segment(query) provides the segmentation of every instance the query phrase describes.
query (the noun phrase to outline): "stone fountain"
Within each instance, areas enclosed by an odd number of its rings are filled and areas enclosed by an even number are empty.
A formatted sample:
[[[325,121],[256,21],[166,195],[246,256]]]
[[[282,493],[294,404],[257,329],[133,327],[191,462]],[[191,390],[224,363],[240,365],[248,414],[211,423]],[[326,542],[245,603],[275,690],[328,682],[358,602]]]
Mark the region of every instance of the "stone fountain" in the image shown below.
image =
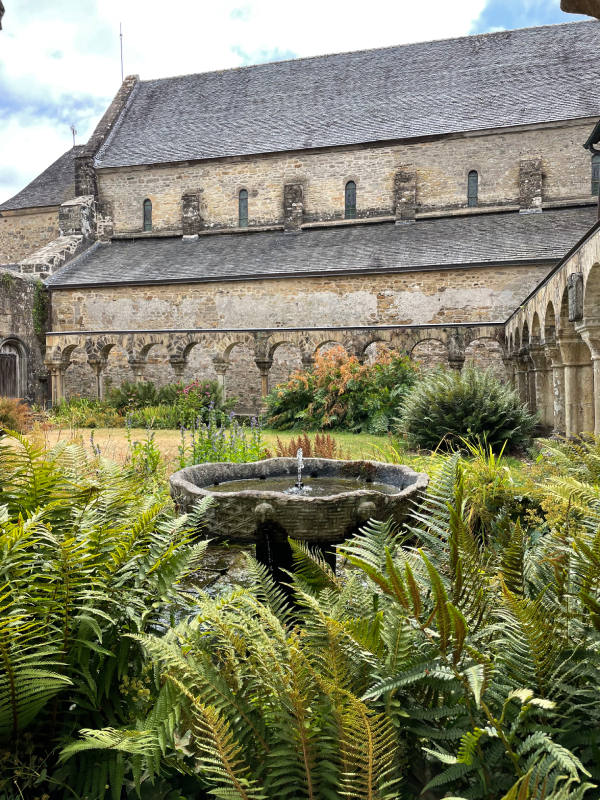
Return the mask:
[[[181,469],[170,478],[171,491],[180,511],[185,512],[210,494],[218,501],[207,512],[205,530],[207,537],[218,542],[256,543],[256,559],[268,565],[278,580],[289,579],[280,570],[290,570],[292,563],[288,537],[304,540],[313,546],[319,546],[329,564],[335,568],[335,546],[356,533],[369,519],[403,521],[419,492],[427,487],[428,476],[404,466],[368,461],[346,461],[317,458],[304,458],[300,449],[297,458],[275,458],[249,463],[207,463]]]

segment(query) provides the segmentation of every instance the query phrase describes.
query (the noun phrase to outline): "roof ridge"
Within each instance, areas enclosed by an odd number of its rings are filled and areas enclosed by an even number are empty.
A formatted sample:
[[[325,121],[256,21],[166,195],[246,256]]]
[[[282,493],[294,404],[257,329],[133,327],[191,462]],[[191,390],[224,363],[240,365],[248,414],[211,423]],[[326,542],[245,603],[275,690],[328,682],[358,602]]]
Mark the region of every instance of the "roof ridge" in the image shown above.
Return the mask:
[[[526,26],[519,28],[499,30],[459,36],[413,42],[377,47],[318,54],[311,56],[300,56],[296,58],[284,59],[212,70],[186,73],[176,75],[140,80],[138,84],[145,84],[175,80],[202,75],[219,75],[225,73],[230,73],[282,64],[331,58],[342,56],[386,51],[432,44],[437,44],[489,37],[499,37],[507,34],[525,31],[536,31],[549,28],[555,28],[579,25],[598,24],[600,20],[591,19],[589,20],[579,20],[535,26]]]

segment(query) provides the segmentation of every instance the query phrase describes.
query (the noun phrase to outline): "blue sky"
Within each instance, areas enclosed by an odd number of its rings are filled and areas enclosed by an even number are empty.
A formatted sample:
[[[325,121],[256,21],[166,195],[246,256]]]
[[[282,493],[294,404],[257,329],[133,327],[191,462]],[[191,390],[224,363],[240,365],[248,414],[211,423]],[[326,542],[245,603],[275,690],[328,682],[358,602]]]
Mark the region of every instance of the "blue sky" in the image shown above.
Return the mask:
[[[368,4],[338,0],[304,0],[302,6],[275,0],[124,0],[8,0],[0,40],[0,202],[12,196],[72,145],[71,123],[78,129],[77,143],[85,142],[120,84],[119,22],[123,25],[125,74],[137,73],[143,79],[242,66],[268,61],[452,37],[511,28],[574,21],[580,17],[561,13],[558,0],[429,0],[426,14],[414,0],[371,0]]]

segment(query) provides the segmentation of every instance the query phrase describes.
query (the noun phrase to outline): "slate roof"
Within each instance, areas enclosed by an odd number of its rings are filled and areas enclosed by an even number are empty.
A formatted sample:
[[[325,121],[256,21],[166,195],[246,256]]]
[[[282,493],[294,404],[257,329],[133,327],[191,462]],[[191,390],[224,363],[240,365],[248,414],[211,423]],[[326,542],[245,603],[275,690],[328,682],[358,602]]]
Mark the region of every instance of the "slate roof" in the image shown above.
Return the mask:
[[[587,21],[477,35],[469,37],[265,64],[230,70],[143,81],[136,86],[122,116],[96,158],[97,167],[115,167],[353,144],[596,116],[600,115],[600,97],[593,90],[600,76],[600,22]]]
[[[83,149],[84,145],[77,145],[65,153],[16,195],[0,205],[0,211],[21,209],[37,207],[56,206],[75,197],[74,186],[74,159],[78,152]]]
[[[558,260],[585,235],[597,219],[595,206],[575,209],[547,210],[540,214],[522,215],[518,213],[493,214],[417,221],[413,224],[398,226],[388,223],[307,229],[296,236],[279,232],[235,233],[200,237],[196,240],[184,240],[180,237],[141,238],[98,243],[47,281],[52,288],[79,286],[217,281],[325,274],[410,270],[486,263],[499,264],[505,263]]]

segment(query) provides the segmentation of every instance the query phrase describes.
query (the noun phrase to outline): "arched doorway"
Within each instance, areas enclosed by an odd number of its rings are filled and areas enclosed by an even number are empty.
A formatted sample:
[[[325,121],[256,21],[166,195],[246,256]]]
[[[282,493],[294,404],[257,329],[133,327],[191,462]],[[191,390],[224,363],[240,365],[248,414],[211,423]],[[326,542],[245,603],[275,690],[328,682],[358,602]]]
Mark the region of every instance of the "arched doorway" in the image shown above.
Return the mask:
[[[21,342],[16,339],[8,338],[0,341],[0,396],[12,398],[25,398],[27,394],[27,361],[26,352]]]

